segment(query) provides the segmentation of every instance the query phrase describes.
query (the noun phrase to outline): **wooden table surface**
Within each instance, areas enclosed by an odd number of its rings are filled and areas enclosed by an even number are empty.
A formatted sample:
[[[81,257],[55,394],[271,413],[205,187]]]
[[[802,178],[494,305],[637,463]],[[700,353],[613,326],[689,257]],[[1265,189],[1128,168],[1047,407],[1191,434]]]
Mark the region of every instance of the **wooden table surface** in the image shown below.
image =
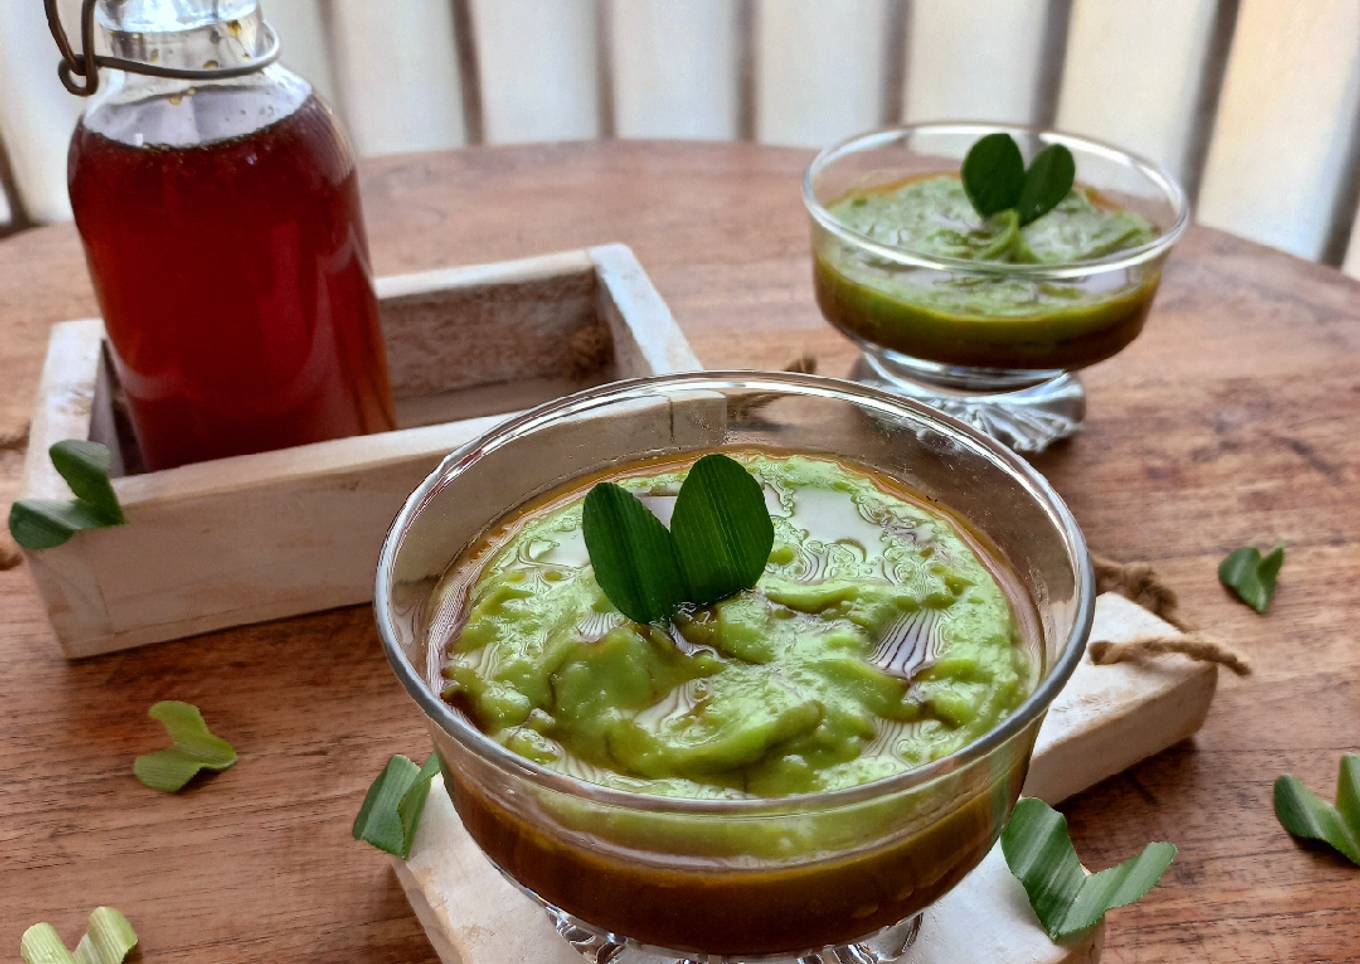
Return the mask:
[[[1036,461],[1069,502],[1095,550],[1126,560],[1150,560],[1182,594],[1184,611],[1250,655],[1257,673],[1244,681],[1227,675],[1202,734],[1065,805],[1084,862],[1107,867],[1154,838],[1177,842],[1181,853],[1159,887],[1138,905],[1111,914],[1106,961],[1360,961],[1360,871],[1329,852],[1299,848],[1274,820],[1271,782],[1287,771],[1332,798],[1340,754],[1360,747],[1360,285],[1333,271],[1198,227],[1174,251],[1147,333],[1122,355],[1086,374],[1091,409],[1084,432]],[[24,568],[0,573],[0,956],[12,955],[27,924],[48,919],[74,944],[92,907],[112,903],[134,920],[148,961],[433,961],[433,956],[383,855],[350,839],[350,824],[367,784],[394,751],[422,757],[430,747],[419,718],[384,664],[368,608],[358,607],[245,628],[69,664],[60,657]],[[799,180],[808,152],[750,146],[635,142],[496,148],[368,161],[361,172],[375,271],[387,273],[504,259],[611,241],[631,244],[707,366],[776,368],[806,350],[828,375],[848,372],[854,351],[822,321],[813,302]],[[21,431],[27,421],[49,323],[96,312],[74,229],[63,224],[29,231],[0,243],[0,437]],[[192,700],[242,754],[237,767],[176,797],[149,792],[130,775],[131,758],[161,744],[163,733],[143,715],[155,699]],[[1273,610],[1263,617],[1230,600],[1216,581],[1216,564],[1233,547],[1279,539],[1289,548]],[[0,503],[14,497],[22,453],[0,451]]]

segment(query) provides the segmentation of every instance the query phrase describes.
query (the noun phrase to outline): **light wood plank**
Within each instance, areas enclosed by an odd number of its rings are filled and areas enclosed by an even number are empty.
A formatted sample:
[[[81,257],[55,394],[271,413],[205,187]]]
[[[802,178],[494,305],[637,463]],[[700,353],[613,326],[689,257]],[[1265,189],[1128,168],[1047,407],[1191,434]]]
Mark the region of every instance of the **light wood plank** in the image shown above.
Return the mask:
[[[756,138],[765,143],[821,147],[857,132],[879,126],[883,102],[884,34],[889,18],[885,0],[760,0],[756,6]]]
[[[616,136],[625,137],[674,137],[733,140],[737,135],[739,47],[735,12],[730,0],[687,0],[683,5],[666,0],[613,0],[610,22]]]
[[[376,4],[368,0],[331,0],[336,56],[337,85],[352,138],[359,153],[364,156],[459,147],[465,143],[463,107],[456,59],[454,28],[449,0],[403,0],[399,3]]]
[[[1043,0],[972,0],[964,5],[950,0],[912,0],[908,28],[907,78],[904,95],[906,119],[914,121],[961,119],[1031,122],[1039,109],[1035,99],[1048,3]]]
[[[1203,222],[1307,258],[1319,257],[1327,241],[1334,203],[1347,172],[1347,149],[1360,109],[1360,5],[1351,0],[1311,0],[1307,3],[1285,3],[1274,0],[1243,0],[1199,200],[1198,218]]]
[[[1147,0],[1137,4],[1111,3],[1106,0],[1079,0],[1073,8],[1057,120],[1059,128],[1109,141],[1165,164],[1178,179],[1186,175],[1186,163],[1192,147],[1200,81],[1215,19],[1216,0]]]
[[[487,143],[503,143],[594,138],[600,130],[597,78],[596,0],[474,0],[472,6],[483,100],[483,131]]]

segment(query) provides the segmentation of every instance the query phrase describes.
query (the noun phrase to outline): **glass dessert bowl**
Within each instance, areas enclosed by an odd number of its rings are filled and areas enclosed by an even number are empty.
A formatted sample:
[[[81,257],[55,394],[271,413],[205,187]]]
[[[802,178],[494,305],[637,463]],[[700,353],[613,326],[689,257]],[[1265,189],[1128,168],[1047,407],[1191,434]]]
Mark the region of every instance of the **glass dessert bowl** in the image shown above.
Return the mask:
[[[389,662],[427,719],[451,798],[467,830],[498,869],[547,910],[561,935],[591,959],[614,962],[747,961],[898,961],[914,937],[919,913],[963,878],[993,846],[1020,790],[1042,715],[1081,658],[1093,614],[1093,581],[1084,541],[1068,510],[1042,477],[999,443],[921,403],[856,383],[805,375],[722,372],[672,375],[615,383],[555,401],[512,419],[451,455],[416,489],[396,518],[381,552],[375,589],[376,617]],[[714,450],[737,453],[764,482],[805,471],[792,493],[840,491],[865,510],[847,538],[817,541],[836,562],[811,576],[795,559],[813,543],[783,544],[801,518],[771,510],[777,534],[768,572],[744,601],[783,599],[788,625],[823,627],[839,647],[852,635],[837,609],[791,601],[768,586],[784,576],[824,597],[835,566],[863,566],[866,519],[903,534],[922,611],[972,610],[970,586],[988,581],[956,555],[966,543],[998,578],[1014,617],[1015,664],[1023,678],[1000,701],[968,700],[977,667],[935,639],[901,681],[901,704],[933,717],[903,716],[893,738],[922,761],[836,781],[845,760],[814,775],[815,790],[786,766],[793,745],[815,765],[814,731],[771,735],[758,762],[744,749],[725,761],[709,752],[695,770],[653,769],[675,747],[650,743],[640,758],[621,744],[608,752],[624,762],[603,771],[595,760],[539,752],[544,746],[588,747],[564,728],[572,707],[551,706],[558,721],[537,725],[519,697],[545,688],[559,703],[579,675],[579,658],[601,657],[623,637],[663,649],[667,667],[697,656],[692,636],[629,623],[617,612],[592,632],[573,630],[547,688],[522,666],[496,676],[494,693],[466,677],[467,636],[511,609],[497,599],[529,598],[519,635],[559,597],[511,592],[495,580],[517,568],[558,565],[570,535],[544,550],[541,531],[567,532],[572,495],[589,482],[630,475],[660,493],[672,468]],[[742,673],[794,672],[775,655],[740,664]],[[535,586],[595,585],[593,579],[567,569]],[[658,711],[619,696],[626,726]],[[487,659],[504,669],[523,653],[492,649]],[[489,727],[488,707],[524,725]],[[733,716],[739,729],[763,709],[746,705]],[[720,692],[724,676],[704,670],[702,683]],[[615,676],[588,692],[625,692]],[[872,666],[854,677],[881,684],[886,677]],[[937,684],[933,698],[916,688],[928,676]],[[868,692],[874,686],[853,682],[838,694]],[[729,763],[765,792],[750,792]],[[869,746],[874,735],[845,740],[841,743]],[[829,701],[814,730],[834,717]],[[714,644],[727,660],[729,639]]]
[[[853,377],[932,404],[1022,451],[1035,452],[1077,431],[1085,415],[1085,395],[1074,371],[1113,356],[1140,334],[1159,284],[1164,261],[1190,221],[1184,191],[1164,168],[1127,152],[1089,139],[1034,128],[976,123],[931,123],[881,130],[854,137],[821,152],[804,175],[803,196],[811,221],[815,291],[823,316],[864,350]],[[962,159],[979,137],[998,132],[1012,135],[1027,160],[1052,143],[1067,146],[1076,162],[1076,185],[1062,206],[1022,228],[982,219],[971,208],[957,180]],[[922,191],[925,182],[953,178],[953,191]]]

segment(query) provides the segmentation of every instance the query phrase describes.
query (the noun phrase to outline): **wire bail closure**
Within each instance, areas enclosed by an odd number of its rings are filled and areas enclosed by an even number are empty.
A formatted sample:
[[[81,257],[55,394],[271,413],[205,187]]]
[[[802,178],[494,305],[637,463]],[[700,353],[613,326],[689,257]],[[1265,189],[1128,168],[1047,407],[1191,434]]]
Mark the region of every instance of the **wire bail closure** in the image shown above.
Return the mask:
[[[96,0],[82,0],[80,29],[81,52],[77,54],[72,48],[61,23],[56,0],[44,0],[49,27],[62,57],[57,70],[60,81],[69,92],[78,96],[90,96],[97,91],[99,84],[99,67],[105,67],[149,76],[204,81],[225,79],[253,74],[275,62],[279,54],[279,37],[267,22],[260,21],[267,43],[266,49],[248,64],[234,66],[198,69],[161,67],[157,65],[94,53],[95,45],[94,21]]]

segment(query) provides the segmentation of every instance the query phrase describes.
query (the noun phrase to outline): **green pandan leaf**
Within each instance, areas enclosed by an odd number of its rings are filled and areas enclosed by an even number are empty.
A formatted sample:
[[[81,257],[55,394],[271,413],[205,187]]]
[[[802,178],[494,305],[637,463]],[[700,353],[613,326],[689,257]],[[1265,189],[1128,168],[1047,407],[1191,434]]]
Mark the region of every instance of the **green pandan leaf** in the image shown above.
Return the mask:
[[[55,468],[78,499],[88,503],[107,518],[119,523],[125,522],[122,510],[109,478],[112,460],[110,451],[103,444],[79,440],[64,440],[53,445],[49,451],[49,456]]]
[[[640,623],[665,619],[682,601],[702,605],[721,599],[754,585],[766,565],[773,542],[773,528],[759,483],[738,461],[712,453],[697,460],[689,470],[677,496],[670,531],[635,496],[614,483],[599,483],[586,495],[582,518],[584,537],[597,582],[611,602],[628,617]]]
[[[1360,755],[1344,754],[1340,763],[1335,805],[1323,801],[1297,778],[1289,775],[1279,777],[1274,784],[1274,808],[1281,825],[1293,836],[1327,843],[1356,865],[1360,867]]]
[[[1075,182],[1075,161],[1069,149],[1061,144],[1051,144],[1037,154],[1024,174],[1024,182],[1015,205],[1021,226],[1027,225],[1045,214],[1059,204],[1070,192]]]
[[[1257,547],[1246,547],[1235,550],[1222,561],[1219,568],[1220,582],[1259,613],[1264,613],[1269,607],[1273,598],[1277,578],[1284,560],[1284,546],[1280,544],[1264,558]]]
[[[1025,167],[1019,147],[1010,134],[997,132],[983,137],[973,144],[965,157],[961,171],[961,179],[967,196],[980,216],[987,218],[999,212],[1017,207],[1025,179]]]
[[[231,744],[210,732],[197,706],[179,701],[159,701],[150,708],[147,715],[163,724],[173,742],[172,747],[137,757],[132,768],[136,777],[148,787],[165,792],[177,792],[203,769],[218,771],[227,769],[237,761],[237,753]]]
[[[685,596],[685,586],[670,533],[636,496],[614,483],[600,483],[593,487],[584,500],[582,519],[583,535],[597,582],[608,598],[622,613],[639,623],[648,623],[666,617]]]
[[[422,767],[417,768],[413,761],[403,755],[394,755],[370,787],[352,826],[352,837],[404,860],[408,858],[428,795],[433,776],[441,771],[437,755],[431,754]]]
[[[1087,930],[1099,922],[1108,910],[1134,903],[1154,887],[1177,853],[1177,848],[1171,843],[1151,843],[1138,855],[1112,868],[1088,875],[1072,847],[1065,817],[1042,801],[1032,798],[1020,799],[1000,838],[1004,855],[1013,875],[1019,880],[1040,923],[1055,941]]]
[[[64,440],[53,445],[48,452],[54,466],[76,496],[74,500],[26,499],[12,504],[9,516],[9,530],[17,543],[29,549],[48,549],[64,544],[78,530],[124,525],[125,518],[109,479],[111,455],[103,444],[79,440]]]
[[[136,933],[124,915],[113,907],[100,906],[91,913],[87,932],[81,939],[74,954],[66,947],[53,927],[47,923],[36,924],[27,929],[21,937],[21,956],[25,964],[121,964],[139,941]]]
[[[671,520],[671,534],[686,586],[686,601],[701,605],[713,602],[755,585],[768,562],[774,539],[773,526],[760,484],[739,462],[715,453],[697,460],[689,471],[679,493]]]

